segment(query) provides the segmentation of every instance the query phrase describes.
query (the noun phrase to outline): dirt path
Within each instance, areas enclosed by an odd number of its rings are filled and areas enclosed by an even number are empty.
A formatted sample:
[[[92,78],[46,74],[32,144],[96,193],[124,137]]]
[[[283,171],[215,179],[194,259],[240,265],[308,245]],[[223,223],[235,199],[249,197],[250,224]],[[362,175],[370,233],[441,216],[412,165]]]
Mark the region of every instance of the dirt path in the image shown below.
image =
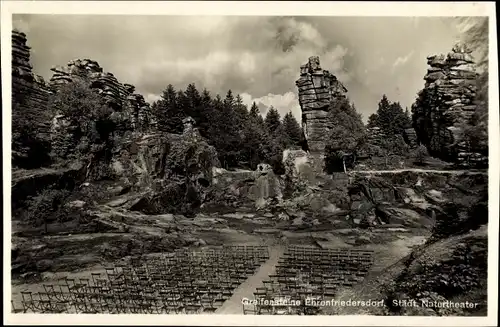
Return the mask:
[[[255,292],[256,288],[263,286],[263,281],[270,275],[274,273],[279,259],[284,252],[284,248],[280,246],[270,248],[270,258],[261,266],[257,272],[238,287],[233,294],[216,312],[216,314],[243,314],[242,298],[253,299],[253,292]]]

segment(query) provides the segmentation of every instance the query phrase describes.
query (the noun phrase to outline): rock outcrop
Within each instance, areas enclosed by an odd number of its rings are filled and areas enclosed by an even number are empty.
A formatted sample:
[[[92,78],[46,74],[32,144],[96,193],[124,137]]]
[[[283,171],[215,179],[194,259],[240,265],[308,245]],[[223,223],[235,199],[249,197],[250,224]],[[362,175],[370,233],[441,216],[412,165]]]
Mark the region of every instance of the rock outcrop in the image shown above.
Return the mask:
[[[472,51],[463,45],[457,44],[448,55],[435,55],[427,57],[429,68],[427,74],[424,78],[426,82],[424,89],[420,91],[417,100],[412,106],[413,122],[419,141],[427,147],[430,154],[445,160],[462,163],[471,162],[479,162],[483,160],[480,154],[471,152],[467,144],[462,140],[463,126],[467,126],[477,107],[475,103],[477,74],[475,68]]]
[[[200,135],[197,129],[192,128],[190,121],[186,120],[184,133],[180,135],[176,134],[145,134],[123,146],[120,154],[114,157],[111,163],[111,168],[116,181],[126,187],[130,187],[133,192],[137,192],[140,196],[130,209],[150,214],[167,213],[181,213],[189,215],[194,213],[199,206],[204,202],[207,188],[212,184],[213,174],[213,168],[219,165],[215,149],[206,142]]]
[[[47,111],[47,107],[50,91],[43,78],[33,73],[30,61],[30,48],[27,44],[26,34],[13,29],[12,34],[12,118],[13,165],[17,166],[36,167],[44,164],[45,159],[42,160],[43,155],[42,143],[48,143],[50,138],[50,116]]]
[[[327,70],[323,70],[320,65],[319,57],[315,56],[309,58],[308,63],[300,67],[300,77],[296,82],[298,89],[299,101],[302,111],[302,124],[308,147],[310,152],[322,152],[325,147],[325,142],[328,137],[328,132],[330,125],[327,118],[328,110],[330,103],[336,99],[345,96],[347,90],[337,78]]]
[[[77,79],[83,79],[90,82],[91,88],[95,89],[105,98],[108,105],[116,111],[123,113],[130,122],[130,128],[136,131],[144,132],[153,127],[155,123],[149,104],[145,101],[143,96],[135,93],[135,88],[133,85],[120,83],[112,73],[108,72],[104,72],[97,62],[89,59],[77,60],[69,61],[66,67],[56,66],[52,67],[53,75],[50,80],[50,86],[56,92],[60,86],[71,82]]]
[[[410,149],[413,149],[417,147],[418,145],[418,138],[416,132],[414,128],[408,128],[404,130],[403,135],[405,142],[409,145]]]

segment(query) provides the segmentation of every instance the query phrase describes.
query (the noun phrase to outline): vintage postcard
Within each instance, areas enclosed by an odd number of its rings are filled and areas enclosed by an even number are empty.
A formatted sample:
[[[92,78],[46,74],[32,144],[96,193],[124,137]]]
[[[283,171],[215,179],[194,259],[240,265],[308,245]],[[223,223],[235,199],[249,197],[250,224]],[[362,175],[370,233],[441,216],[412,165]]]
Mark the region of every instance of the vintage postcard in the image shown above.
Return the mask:
[[[2,84],[4,179],[4,323],[11,324],[255,325],[491,326],[497,322],[499,144],[498,65],[495,3],[314,2],[2,1]]]

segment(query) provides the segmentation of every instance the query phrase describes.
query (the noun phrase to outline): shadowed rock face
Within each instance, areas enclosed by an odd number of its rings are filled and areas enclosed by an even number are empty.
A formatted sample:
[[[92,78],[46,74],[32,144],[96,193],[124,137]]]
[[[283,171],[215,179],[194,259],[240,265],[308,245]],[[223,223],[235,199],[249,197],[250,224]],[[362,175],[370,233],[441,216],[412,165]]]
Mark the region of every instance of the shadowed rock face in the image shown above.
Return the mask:
[[[26,34],[13,29],[12,34],[12,95],[13,147],[12,156],[14,165],[27,168],[36,168],[46,163],[44,157],[42,149],[38,149],[43,142],[49,142],[50,136],[50,128],[47,107],[50,91],[42,77],[37,75],[33,74],[30,62],[30,48],[27,44]],[[23,131],[29,131],[29,129],[36,129],[36,140],[23,134]]]
[[[327,118],[328,108],[331,102],[340,97],[344,97],[347,90],[337,78],[327,70],[323,70],[320,65],[319,57],[314,56],[309,58],[308,63],[300,67],[300,77],[296,82],[298,89],[299,97],[299,101],[302,111],[302,122],[304,131],[307,141],[308,147],[311,152],[322,152],[325,147],[325,143],[330,125]]]
[[[457,45],[446,55],[434,55],[427,58],[429,67],[428,72],[424,79],[426,81],[424,89],[419,92],[419,96],[416,102],[412,107],[414,124],[419,141],[426,146],[431,154],[442,159],[461,162],[466,161],[481,161],[480,155],[471,153],[466,143],[460,141],[464,126],[466,126],[478,107],[474,102],[477,89],[476,82],[478,75],[475,70],[475,65],[471,54],[471,50],[462,45]]]

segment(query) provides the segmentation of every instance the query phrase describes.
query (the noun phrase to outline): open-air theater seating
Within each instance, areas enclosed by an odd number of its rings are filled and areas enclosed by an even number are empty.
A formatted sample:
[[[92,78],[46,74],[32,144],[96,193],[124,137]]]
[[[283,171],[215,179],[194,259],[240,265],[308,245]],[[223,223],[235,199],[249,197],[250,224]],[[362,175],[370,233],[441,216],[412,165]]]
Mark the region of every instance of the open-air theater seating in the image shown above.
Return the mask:
[[[56,284],[44,286],[44,292],[22,292],[21,308],[12,307],[15,312],[72,313],[190,313],[213,312],[232,296],[234,289],[255,272],[270,257],[267,246],[221,246],[223,247],[208,248],[197,251],[180,250],[153,258],[140,257],[132,258],[128,264],[120,264],[105,268],[104,273],[93,273],[87,278],[65,278]]]

